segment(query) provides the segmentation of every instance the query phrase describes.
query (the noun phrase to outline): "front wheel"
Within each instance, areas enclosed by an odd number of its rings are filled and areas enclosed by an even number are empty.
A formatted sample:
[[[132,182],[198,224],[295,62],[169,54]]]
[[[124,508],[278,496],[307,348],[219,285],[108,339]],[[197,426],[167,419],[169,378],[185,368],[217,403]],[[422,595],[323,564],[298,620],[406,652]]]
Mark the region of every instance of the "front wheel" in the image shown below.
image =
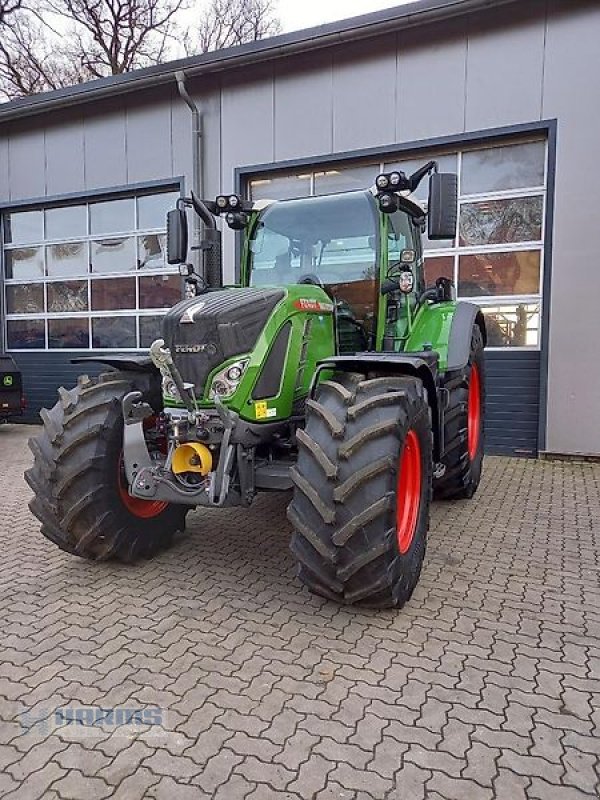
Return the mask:
[[[317,388],[315,399],[307,402],[306,428],[298,433],[299,455],[293,474],[295,489],[287,514],[294,528],[291,546],[302,582],[313,592],[338,602],[357,603],[374,607],[401,607],[409,600],[418,581],[425,553],[432,478],[432,442],[428,407],[421,381],[407,377],[383,377],[368,379],[364,375],[337,373],[331,380],[322,382]]]
[[[448,403],[446,408],[444,429],[445,453],[442,462],[446,472],[433,482],[435,498],[446,499],[472,498],[479,485],[482,472],[484,453],[484,419],[485,385],[484,341],[480,326],[474,325],[472,332],[469,361],[463,370],[447,374],[442,385],[448,392]]]
[[[34,494],[29,508],[41,523],[41,533],[63,550],[93,560],[104,560],[112,557],[130,562],[138,557],[149,557],[169,545],[175,532],[184,528],[186,508],[165,503],[135,499],[128,494],[123,463],[123,424],[121,401],[126,394],[134,389],[142,392],[144,400],[156,407],[160,400],[160,386],[152,374],[113,371],[103,374],[98,379],[80,378],[77,386],[69,391],[59,389],[60,401],[50,410],[42,410],[43,428],[41,434],[28,442],[34,455],[34,465],[24,475]]]

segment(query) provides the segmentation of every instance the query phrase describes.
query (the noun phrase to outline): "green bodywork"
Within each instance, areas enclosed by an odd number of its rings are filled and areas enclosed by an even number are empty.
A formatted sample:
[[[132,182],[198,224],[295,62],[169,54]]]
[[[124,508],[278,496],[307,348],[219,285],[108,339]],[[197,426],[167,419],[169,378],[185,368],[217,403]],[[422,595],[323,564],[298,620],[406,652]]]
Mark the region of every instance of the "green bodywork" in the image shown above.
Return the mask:
[[[238,387],[232,395],[222,398],[222,403],[248,422],[271,423],[287,419],[295,413],[296,406],[308,393],[318,362],[336,354],[336,333],[332,298],[320,286],[302,283],[284,286],[285,295],[271,313],[252,351],[232,357],[211,372],[202,391],[198,391],[198,405],[202,408],[215,408],[209,394],[215,376],[230,365],[244,360],[248,362]],[[419,226],[414,223],[415,260],[411,265],[415,280],[413,292],[405,295],[398,293],[384,295],[378,290],[373,330],[376,352],[415,352],[430,350],[439,353],[439,368],[442,373],[446,368],[450,329],[456,306],[455,302],[427,303],[418,304],[418,295],[423,288],[423,261]],[[291,328],[278,392],[274,396],[258,400],[253,397],[253,392],[279,332],[289,321]],[[393,254],[389,252],[390,242],[390,222],[388,216],[380,212],[373,199],[373,210],[377,217],[375,228],[377,235],[378,289],[388,274]],[[250,244],[264,212],[256,210],[250,214],[241,249],[240,282],[243,287],[251,286],[252,254]],[[181,405],[166,395],[164,404],[171,407]],[[390,305],[395,304],[395,314],[389,314]]]
[[[249,362],[236,392],[229,398],[223,400],[224,404],[239,414],[241,418],[253,422],[270,422],[291,417],[294,403],[306,396],[318,362],[334,354],[335,346],[333,319],[333,307],[330,299],[320,287],[306,285],[292,285],[285,288],[285,296],[276,306],[262,331],[252,352],[234,357],[210,373],[205,389],[202,405],[213,405],[209,399],[210,386],[216,374],[229,364],[249,357]],[[280,330],[289,321],[292,326],[278,393],[269,399],[253,400],[252,394],[266,360]],[[324,307],[321,312],[301,310],[294,304],[309,300]]]

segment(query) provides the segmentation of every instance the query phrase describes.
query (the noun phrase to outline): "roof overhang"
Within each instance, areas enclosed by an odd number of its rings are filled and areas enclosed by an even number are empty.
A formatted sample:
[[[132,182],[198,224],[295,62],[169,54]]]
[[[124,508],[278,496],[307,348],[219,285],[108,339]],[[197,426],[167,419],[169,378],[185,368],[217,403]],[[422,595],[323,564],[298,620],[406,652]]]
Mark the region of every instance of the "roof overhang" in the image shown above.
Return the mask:
[[[0,105],[0,123],[100,99],[129,93],[174,82],[176,73],[182,70],[187,77],[213,76],[221,72],[299,53],[305,53],[341,44],[362,40],[437,21],[445,20],[514,3],[519,0],[420,0],[415,2],[381,11],[270,38],[247,44],[137,70],[120,75],[103,78],[50,92],[33,95]]]

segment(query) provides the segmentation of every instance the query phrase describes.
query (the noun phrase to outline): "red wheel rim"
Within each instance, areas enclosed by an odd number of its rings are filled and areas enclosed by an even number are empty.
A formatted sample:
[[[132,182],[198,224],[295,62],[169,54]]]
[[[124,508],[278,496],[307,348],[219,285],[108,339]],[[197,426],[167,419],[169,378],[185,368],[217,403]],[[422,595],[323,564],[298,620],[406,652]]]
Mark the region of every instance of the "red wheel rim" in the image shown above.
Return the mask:
[[[407,435],[400,458],[397,484],[396,501],[396,526],[398,549],[401,554],[405,554],[409,549],[412,543],[416,529],[421,498],[422,479],[421,456],[421,450],[417,434],[411,429]]]
[[[473,364],[471,369],[468,398],[468,449],[469,457],[472,462],[475,459],[478,449],[480,437],[481,419],[481,390],[479,370],[477,365]]]
[[[145,500],[133,497],[129,494],[126,477],[124,471],[123,456],[121,455],[118,472],[118,487],[121,500],[125,508],[134,516],[141,519],[150,519],[158,516],[169,506],[168,502]]]

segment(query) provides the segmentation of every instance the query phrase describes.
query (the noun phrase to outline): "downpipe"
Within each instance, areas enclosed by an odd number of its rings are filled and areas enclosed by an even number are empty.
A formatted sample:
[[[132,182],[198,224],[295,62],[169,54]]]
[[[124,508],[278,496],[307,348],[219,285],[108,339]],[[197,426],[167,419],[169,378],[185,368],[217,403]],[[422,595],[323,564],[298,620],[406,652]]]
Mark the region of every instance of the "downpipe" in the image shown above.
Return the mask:
[[[179,94],[190,110],[192,118],[192,189],[197,198],[202,198],[204,194],[203,175],[203,135],[202,118],[200,110],[187,91],[185,72],[177,71],[175,75]],[[201,257],[201,244],[203,236],[203,227],[199,216],[194,213],[192,221],[192,257],[195,270],[205,279],[203,259]]]

